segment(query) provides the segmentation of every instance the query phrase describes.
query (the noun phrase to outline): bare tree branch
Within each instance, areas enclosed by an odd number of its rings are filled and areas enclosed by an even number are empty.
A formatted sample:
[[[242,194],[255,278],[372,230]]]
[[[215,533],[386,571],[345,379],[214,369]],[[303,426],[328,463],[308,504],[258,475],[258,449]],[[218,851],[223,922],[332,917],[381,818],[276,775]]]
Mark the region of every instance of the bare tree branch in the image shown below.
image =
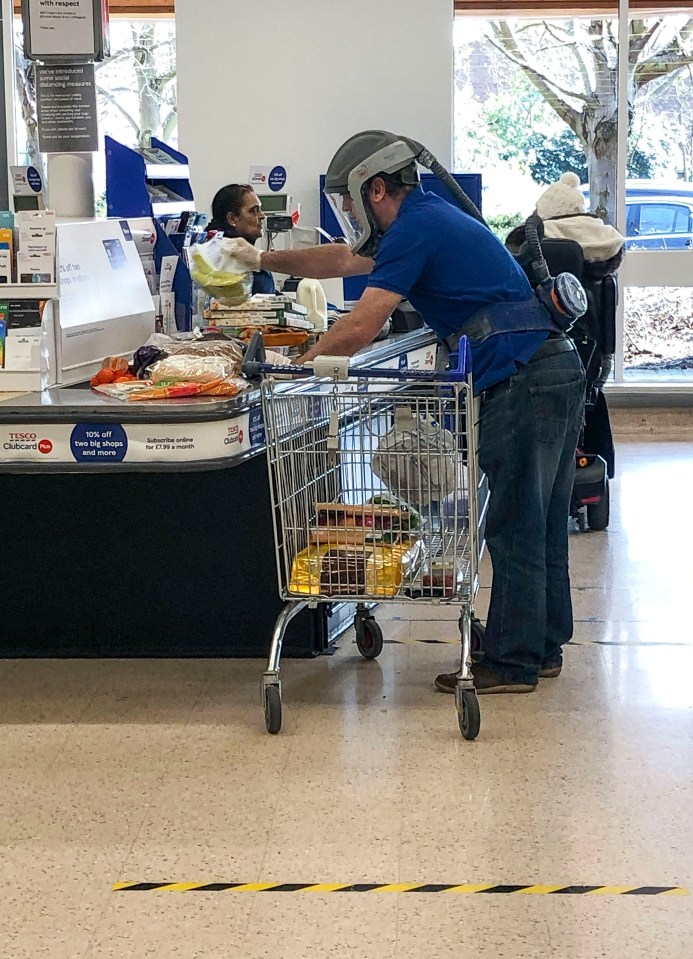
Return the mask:
[[[586,94],[590,94],[592,90],[591,78],[589,72],[588,65],[585,61],[584,56],[584,51],[582,45],[575,43],[572,48],[573,55],[577,62],[578,68],[582,81],[584,90]]]
[[[650,58],[637,66],[634,71],[633,76],[634,90],[638,90],[654,80],[678,71],[682,68],[693,63],[693,52],[686,54],[682,53],[676,54],[669,53],[669,55],[659,54]]]
[[[561,99],[561,95],[587,102],[589,98],[585,94],[574,93],[563,88],[558,84],[544,75],[530,63],[519,46],[506,21],[490,22],[497,41],[488,37],[493,46],[524,71],[527,76],[549,104],[571,129],[578,134],[580,113],[565,100]]]
[[[124,118],[128,121],[137,134],[139,131],[139,125],[135,119],[127,112],[114,94],[99,85],[98,90],[99,95],[108,103],[117,108]]]
[[[640,56],[651,41],[654,41],[655,36],[662,28],[664,21],[660,19],[653,24],[650,28],[646,30],[644,21],[640,20],[635,20],[631,21],[631,34],[633,38],[629,44],[629,64],[636,64]],[[638,30],[643,31],[638,34]]]

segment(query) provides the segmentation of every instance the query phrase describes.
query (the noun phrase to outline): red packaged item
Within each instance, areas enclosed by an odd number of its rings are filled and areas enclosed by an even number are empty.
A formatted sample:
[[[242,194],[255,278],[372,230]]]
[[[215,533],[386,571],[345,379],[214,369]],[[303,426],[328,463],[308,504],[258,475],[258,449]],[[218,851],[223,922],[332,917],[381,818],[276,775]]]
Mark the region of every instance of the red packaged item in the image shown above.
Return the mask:
[[[117,374],[115,370],[111,369],[102,369],[90,380],[90,386],[93,388],[101,385],[113,383],[115,381]]]

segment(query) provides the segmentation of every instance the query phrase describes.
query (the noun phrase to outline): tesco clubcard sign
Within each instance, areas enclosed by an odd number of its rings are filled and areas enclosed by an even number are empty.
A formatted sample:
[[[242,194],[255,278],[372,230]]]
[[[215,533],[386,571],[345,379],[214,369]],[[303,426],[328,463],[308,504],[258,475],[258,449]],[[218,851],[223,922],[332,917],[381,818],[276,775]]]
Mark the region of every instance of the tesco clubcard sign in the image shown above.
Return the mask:
[[[264,192],[268,190],[277,193],[284,191],[286,187],[288,176],[288,171],[286,167],[281,165],[273,166],[253,166],[250,168],[249,183],[256,191]]]

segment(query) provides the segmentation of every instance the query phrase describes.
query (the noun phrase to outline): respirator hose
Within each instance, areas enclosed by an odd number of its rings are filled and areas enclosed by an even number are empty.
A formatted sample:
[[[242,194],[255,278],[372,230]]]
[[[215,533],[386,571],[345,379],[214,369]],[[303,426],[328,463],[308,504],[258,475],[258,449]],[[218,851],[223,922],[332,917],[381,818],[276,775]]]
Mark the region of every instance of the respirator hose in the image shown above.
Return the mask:
[[[526,220],[525,227],[526,240],[531,256],[531,267],[539,284],[551,278],[548,268],[541,246],[539,235],[539,227],[543,224],[541,219],[535,212]]]
[[[455,199],[462,210],[469,215],[486,226],[488,226],[481,213],[473,202],[462,189],[452,176],[442,165],[429,150],[423,148],[416,157],[418,163],[433,173],[443,182]]]

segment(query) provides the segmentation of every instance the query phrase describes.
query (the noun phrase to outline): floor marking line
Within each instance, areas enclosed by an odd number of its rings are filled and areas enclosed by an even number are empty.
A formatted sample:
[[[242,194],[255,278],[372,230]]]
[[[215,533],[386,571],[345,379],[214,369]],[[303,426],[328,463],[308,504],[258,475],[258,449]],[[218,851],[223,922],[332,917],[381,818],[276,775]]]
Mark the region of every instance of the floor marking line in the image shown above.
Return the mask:
[[[462,884],[460,885],[453,885],[441,891],[454,894],[474,894],[486,891],[492,888],[492,884]]]
[[[617,886],[604,886],[590,891],[587,895],[600,896],[632,894],[632,892],[638,888],[637,886]]]
[[[351,893],[404,894],[433,894],[438,893],[484,895],[550,895],[631,896],[649,897],[665,895],[672,896],[691,896],[691,889],[680,886],[609,885],[507,884],[397,883],[296,883],[266,882],[248,883],[226,882],[115,882],[112,887],[113,892],[207,892],[228,891],[240,893]]]
[[[555,885],[535,885],[526,887],[523,889],[518,890],[518,894],[533,895],[541,895],[554,894],[560,891],[563,887]]]
[[[590,639],[586,640],[572,640],[566,645],[583,647],[594,645],[600,645],[612,647],[648,647],[667,648],[671,647],[678,648],[693,648],[693,643],[687,642],[624,640],[615,640]],[[449,639],[384,639],[384,645],[447,645],[460,646],[461,641],[459,637],[453,637]],[[352,645],[356,645],[355,640]]]

